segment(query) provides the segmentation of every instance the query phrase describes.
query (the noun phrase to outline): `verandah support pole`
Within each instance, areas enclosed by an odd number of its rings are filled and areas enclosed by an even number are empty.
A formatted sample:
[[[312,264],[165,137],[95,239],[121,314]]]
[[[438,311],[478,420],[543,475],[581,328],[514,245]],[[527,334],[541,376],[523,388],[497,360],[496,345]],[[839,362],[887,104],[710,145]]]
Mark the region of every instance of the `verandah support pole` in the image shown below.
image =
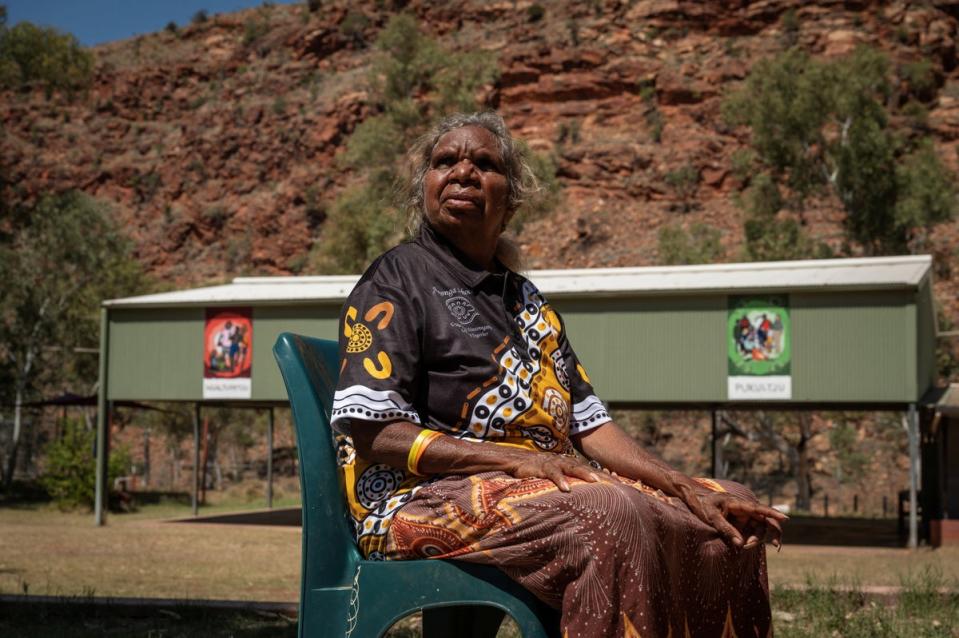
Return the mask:
[[[903,425],[907,433],[909,457],[909,495],[908,548],[915,549],[918,545],[918,501],[917,496],[919,488],[920,467],[918,413],[915,404],[909,404],[907,413],[903,415]]]
[[[267,508],[272,509],[273,505],[273,461],[274,439],[274,408],[270,407],[268,413],[267,444],[268,446],[267,467],[267,479],[266,494]]]
[[[98,377],[96,459],[96,477],[94,510],[95,514],[95,526],[105,525],[108,494],[108,464],[110,443],[109,438],[110,434],[109,430],[110,420],[108,416],[109,405],[107,399],[108,357],[108,312],[106,308],[101,308],[100,317],[100,341]]]
[[[199,403],[195,403],[194,407],[193,424],[194,445],[193,464],[193,478],[191,495],[192,513],[193,517],[198,515],[199,468],[200,460],[200,435],[199,431],[201,414],[200,415],[201,408]]]
[[[722,445],[720,441],[719,423],[721,419],[721,413],[715,407],[711,411],[711,474],[714,479],[725,479],[724,465],[722,451]]]

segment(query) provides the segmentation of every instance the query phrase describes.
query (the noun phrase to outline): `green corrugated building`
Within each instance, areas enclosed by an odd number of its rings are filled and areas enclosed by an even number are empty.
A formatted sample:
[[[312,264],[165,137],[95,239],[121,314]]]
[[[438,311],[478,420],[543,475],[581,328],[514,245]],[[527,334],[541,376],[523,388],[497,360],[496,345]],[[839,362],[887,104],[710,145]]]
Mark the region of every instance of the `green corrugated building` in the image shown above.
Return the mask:
[[[918,458],[919,422],[924,399],[933,388],[937,331],[932,297],[930,256],[897,257],[670,267],[531,271],[529,276],[564,318],[572,343],[600,396],[613,407],[707,409],[770,407],[796,409],[867,409],[903,411],[907,416],[914,457]],[[270,349],[279,333],[288,331],[334,339],[341,305],[357,280],[356,276],[239,278],[226,285],[106,301],[102,309],[100,415],[106,415],[109,401],[152,400],[273,406],[286,404],[286,395]],[[215,345],[232,316],[231,330],[242,324],[245,333],[242,351]],[[241,361],[249,369],[238,377],[216,378],[225,360]],[[944,485],[929,486],[923,494],[943,500]],[[105,418],[100,419],[101,448],[107,449]],[[942,508],[930,500],[923,510],[941,516]],[[103,483],[96,516],[102,522]],[[918,463],[914,463],[912,477],[918,482]]]

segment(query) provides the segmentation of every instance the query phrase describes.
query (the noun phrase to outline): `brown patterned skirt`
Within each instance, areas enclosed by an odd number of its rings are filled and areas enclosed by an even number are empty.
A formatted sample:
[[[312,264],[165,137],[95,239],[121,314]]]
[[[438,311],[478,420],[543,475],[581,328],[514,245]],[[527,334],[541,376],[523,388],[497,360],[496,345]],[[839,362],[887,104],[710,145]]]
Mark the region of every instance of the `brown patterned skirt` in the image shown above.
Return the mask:
[[[560,492],[551,481],[543,479],[516,479],[498,471],[471,476],[447,476],[422,488],[396,513],[387,538],[388,559],[447,558],[494,565],[545,602],[562,611],[561,626],[567,638],[660,637],[768,637],[772,632],[764,545],[749,550],[733,549],[676,499],[668,498],[640,484],[620,480],[594,484],[570,479],[571,493]],[[731,493],[753,499],[748,489],[736,483],[720,482]]]

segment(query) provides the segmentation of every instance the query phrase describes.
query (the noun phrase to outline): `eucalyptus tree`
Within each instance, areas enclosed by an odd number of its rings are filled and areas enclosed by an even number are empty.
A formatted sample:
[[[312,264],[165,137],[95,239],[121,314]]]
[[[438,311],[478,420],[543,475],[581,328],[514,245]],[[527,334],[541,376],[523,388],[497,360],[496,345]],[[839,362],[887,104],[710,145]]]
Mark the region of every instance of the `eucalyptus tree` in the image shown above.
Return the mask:
[[[32,207],[15,206],[3,208],[0,223],[0,340],[0,365],[8,383],[3,385],[4,403],[13,406],[13,430],[3,474],[4,484],[9,487],[16,467],[23,427],[23,404],[54,383],[86,383],[91,391],[95,388],[97,362],[95,351],[99,331],[98,310],[102,299],[133,293],[142,287],[144,281],[140,265],[133,259],[129,242],[103,205],[81,193],[69,192],[42,198]]]

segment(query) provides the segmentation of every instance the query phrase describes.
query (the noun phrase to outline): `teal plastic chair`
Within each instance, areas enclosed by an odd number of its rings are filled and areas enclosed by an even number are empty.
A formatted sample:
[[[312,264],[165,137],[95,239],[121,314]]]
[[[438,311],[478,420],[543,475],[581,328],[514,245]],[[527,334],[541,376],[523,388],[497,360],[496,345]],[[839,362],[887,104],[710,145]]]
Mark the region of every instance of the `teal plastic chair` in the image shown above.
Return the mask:
[[[297,438],[303,515],[301,584],[298,634],[300,638],[350,636],[354,638],[379,638],[400,618],[423,609],[424,638],[493,638],[506,612],[512,616],[525,638],[548,638],[558,635],[558,614],[493,567],[444,560],[364,561],[355,545],[340,474],[336,463],[329,421],[333,394],[338,376],[338,348],[336,342],[282,333],[273,348],[289,396]]]

